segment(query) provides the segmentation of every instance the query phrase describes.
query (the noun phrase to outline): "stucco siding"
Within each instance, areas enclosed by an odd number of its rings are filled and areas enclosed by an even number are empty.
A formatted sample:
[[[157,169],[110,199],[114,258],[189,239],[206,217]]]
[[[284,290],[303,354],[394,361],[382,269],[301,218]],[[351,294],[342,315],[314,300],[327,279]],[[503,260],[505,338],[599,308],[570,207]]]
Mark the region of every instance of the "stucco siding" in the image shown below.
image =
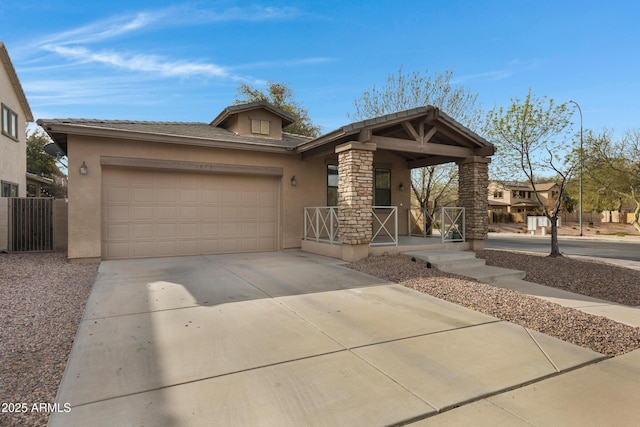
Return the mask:
[[[105,166],[101,165],[101,157],[117,157],[231,165],[281,168],[280,189],[280,249],[300,248],[303,232],[304,206],[325,206],[327,202],[327,163],[335,163],[333,156],[302,161],[299,155],[286,153],[280,154],[179,145],[138,141],[86,137],[70,135],[68,141],[69,177],[69,207],[68,218],[69,258],[100,258],[102,242],[102,174]],[[400,234],[406,234],[407,210],[410,204],[410,172],[400,157],[390,152],[375,152],[374,164],[392,168],[392,204],[398,205],[398,220]],[[83,160],[89,169],[87,175],[80,175],[79,170]],[[296,186],[291,185],[292,176],[296,177]],[[403,191],[398,190],[400,182],[405,186]]]
[[[0,198],[0,251],[6,251],[8,248],[8,198]]]
[[[302,162],[297,155],[261,153],[155,143],[69,136],[68,148],[69,170],[69,258],[92,258],[101,257],[101,226],[102,174],[101,157],[106,156],[207,163],[263,167],[281,167],[283,172],[280,184],[281,188],[281,249],[300,247],[303,225],[303,207],[311,205],[324,205],[326,201],[326,178],[325,163],[323,159]],[[81,175],[78,170],[84,160],[88,170],[87,175]],[[291,186],[290,178],[296,176],[297,186]]]
[[[19,197],[24,197],[26,194],[26,123],[27,119],[12,85],[7,72],[4,67],[0,65],[0,103],[5,105],[18,115],[18,141],[11,138],[0,132],[0,180],[18,184]]]

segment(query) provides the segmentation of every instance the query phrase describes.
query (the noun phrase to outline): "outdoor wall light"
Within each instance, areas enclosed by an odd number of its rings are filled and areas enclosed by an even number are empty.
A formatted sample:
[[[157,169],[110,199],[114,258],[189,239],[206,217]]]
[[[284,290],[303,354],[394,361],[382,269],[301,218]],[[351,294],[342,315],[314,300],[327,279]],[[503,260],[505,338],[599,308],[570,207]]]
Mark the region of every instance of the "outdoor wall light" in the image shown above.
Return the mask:
[[[403,191],[404,189],[404,184],[402,183],[400,183],[398,188],[399,188],[400,191]]]
[[[296,175],[292,176],[290,180],[291,186],[297,186],[297,181],[295,176]]]
[[[86,164],[84,160],[79,170],[80,174],[85,175],[87,175],[88,171],[87,165]]]

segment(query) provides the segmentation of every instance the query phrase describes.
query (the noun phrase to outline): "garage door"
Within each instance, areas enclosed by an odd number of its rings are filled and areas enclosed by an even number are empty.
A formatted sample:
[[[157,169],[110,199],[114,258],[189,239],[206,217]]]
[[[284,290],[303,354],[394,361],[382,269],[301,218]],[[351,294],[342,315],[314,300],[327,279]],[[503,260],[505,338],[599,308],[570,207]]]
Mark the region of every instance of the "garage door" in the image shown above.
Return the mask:
[[[103,173],[103,259],[114,259],[266,251],[278,250],[279,178],[257,176],[180,173],[116,168],[104,168]]]

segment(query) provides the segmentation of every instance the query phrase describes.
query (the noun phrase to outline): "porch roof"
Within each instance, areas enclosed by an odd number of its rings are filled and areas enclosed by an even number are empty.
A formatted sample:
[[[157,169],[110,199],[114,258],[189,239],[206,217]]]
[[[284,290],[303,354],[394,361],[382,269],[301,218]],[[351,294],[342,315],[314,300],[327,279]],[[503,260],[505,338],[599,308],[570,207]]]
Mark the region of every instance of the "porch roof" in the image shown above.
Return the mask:
[[[378,149],[396,151],[404,158],[410,168],[446,163],[472,157],[486,157],[494,154],[495,148],[491,143],[456,121],[435,107],[428,105],[349,124],[313,140],[302,143],[296,150],[306,157],[324,156],[334,151],[336,146],[348,142],[356,141],[375,144]]]

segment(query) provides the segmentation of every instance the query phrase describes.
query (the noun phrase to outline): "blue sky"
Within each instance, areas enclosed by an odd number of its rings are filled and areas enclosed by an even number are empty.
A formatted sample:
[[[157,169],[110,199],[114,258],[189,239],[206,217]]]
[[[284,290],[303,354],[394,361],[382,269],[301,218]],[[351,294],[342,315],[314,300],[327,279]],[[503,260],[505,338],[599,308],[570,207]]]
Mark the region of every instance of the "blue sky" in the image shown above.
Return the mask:
[[[227,1],[185,2],[114,0],[108,2],[24,0],[0,3],[0,38],[6,45],[36,118],[87,118],[174,121],[209,121],[235,100],[237,86],[243,82],[263,89],[267,80],[287,83],[324,133],[348,123],[354,100],[375,84],[380,85],[402,65],[405,72],[443,71],[455,67],[454,80],[479,95],[483,108],[508,105],[511,97],[525,97],[529,86],[537,96],[548,96],[560,102],[573,99],[582,106],[584,127],[598,130],[606,126],[619,132],[640,126],[640,3],[628,1],[399,1]]]

